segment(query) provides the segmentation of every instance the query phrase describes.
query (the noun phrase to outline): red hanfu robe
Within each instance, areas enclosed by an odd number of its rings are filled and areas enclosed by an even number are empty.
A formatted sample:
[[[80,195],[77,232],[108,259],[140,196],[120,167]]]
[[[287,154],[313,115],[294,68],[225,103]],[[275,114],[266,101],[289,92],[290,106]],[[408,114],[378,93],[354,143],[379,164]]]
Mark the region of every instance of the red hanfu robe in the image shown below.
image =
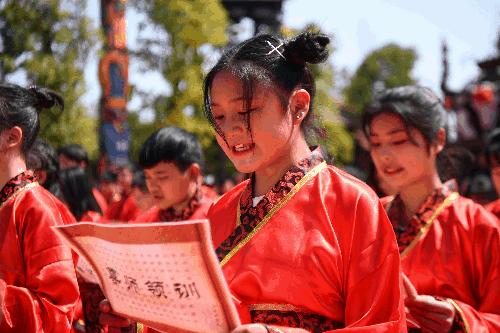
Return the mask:
[[[131,195],[129,195],[117,202],[111,204],[105,214],[103,220],[108,221],[114,221],[127,222],[135,220],[141,213],[141,211],[136,202],[134,197]]]
[[[449,188],[449,183],[435,191],[422,205],[406,226],[402,228],[404,206],[399,196],[383,199],[390,218],[395,230],[401,254],[403,271],[413,283],[419,293],[443,298],[452,303],[456,310],[455,320],[451,332],[500,332],[500,234],[496,218],[478,204],[469,199],[460,196]]]
[[[69,217],[59,210],[60,202],[46,190],[35,182],[31,173],[27,172],[20,174],[8,182],[0,192],[0,319],[0,332],[17,332],[21,333],[42,332],[70,332],[75,308],[79,301],[79,294],[71,249],[56,235],[51,226],[64,224]]]
[[[500,198],[496,200],[485,205],[486,210],[487,210],[493,214],[499,219],[500,219]]]
[[[252,180],[246,180],[222,196],[209,212],[214,243],[226,279],[237,305],[242,323],[263,323],[286,332],[293,332],[300,328],[313,332],[329,332],[337,330],[344,332],[406,332],[405,318],[400,289],[400,260],[393,230],[377,197],[365,184],[332,166],[327,166],[316,150],[311,156],[289,170],[254,208],[252,202]]]

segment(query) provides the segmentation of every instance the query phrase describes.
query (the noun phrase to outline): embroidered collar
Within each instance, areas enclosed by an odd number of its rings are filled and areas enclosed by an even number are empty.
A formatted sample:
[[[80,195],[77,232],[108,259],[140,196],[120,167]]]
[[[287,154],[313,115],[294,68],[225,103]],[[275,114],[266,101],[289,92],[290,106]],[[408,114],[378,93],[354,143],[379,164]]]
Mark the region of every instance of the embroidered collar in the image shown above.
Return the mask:
[[[159,219],[166,222],[175,221],[181,221],[188,220],[192,216],[196,209],[200,206],[203,199],[203,192],[197,189],[195,194],[190,200],[187,205],[182,211],[178,212],[172,207],[162,210],[160,210],[159,215]]]
[[[247,213],[262,218],[268,212],[270,207],[283,198],[305,175],[309,171],[323,161],[319,148],[317,148],[306,158],[300,161],[297,166],[292,166],[274,186],[271,190],[267,192],[254,208],[253,205],[253,194],[254,174],[252,174],[250,181],[242,193],[240,201],[240,207],[241,217]]]
[[[226,255],[236,247],[239,242],[252,232],[259,223],[273,208],[277,203],[281,201],[308,172],[323,162],[319,147],[313,151],[311,155],[299,162],[297,166],[292,166],[264,197],[253,207],[252,195],[254,175],[241,194],[239,205],[239,220],[236,227],[228,238],[222,242],[216,250],[219,260],[222,261]]]
[[[29,184],[34,183],[36,180],[32,171],[28,170],[21,173],[16,176],[7,182],[4,186],[0,191],[0,204],[2,204],[9,200],[13,195],[23,188]]]
[[[428,222],[439,205],[443,203],[446,198],[452,193],[455,187],[455,182],[452,181],[447,182],[441,187],[433,191],[422,204],[414,215],[408,221],[405,215],[405,207],[403,202],[399,195],[396,195],[387,208],[387,212],[394,229],[396,236],[400,252],[403,252],[406,248],[414,239],[420,231]]]

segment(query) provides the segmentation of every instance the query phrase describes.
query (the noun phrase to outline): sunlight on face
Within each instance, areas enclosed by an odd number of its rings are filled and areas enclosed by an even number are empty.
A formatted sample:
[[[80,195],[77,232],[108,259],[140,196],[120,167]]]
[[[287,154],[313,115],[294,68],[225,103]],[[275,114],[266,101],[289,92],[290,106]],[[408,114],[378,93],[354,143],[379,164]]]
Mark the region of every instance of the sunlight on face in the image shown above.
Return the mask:
[[[162,209],[166,209],[179,204],[189,199],[190,193],[194,192],[192,187],[196,187],[196,182],[190,174],[189,168],[185,171],[180,171],[178,167],[173,163],[165,162],[161,162],[151,168],[148,168],[144,170],[147,188],[153,197],[157,206]]]
[[[222,131],[227,142],[220,135],[216,136],[218,143],[239,172],[248,173],[264,169],[279,159],[291,149],[290,137],[293,130],[293,123],[289,114],[284,110],[276,93],[270,88],[259,86],[255,87],[252,102],[249,110],[244,109],[243,96],[243,90],[241,81],[228,72],[220,72],[214,78],[211,89],[212,112],[217,125]],[[251,127],[250,131],[248,127],[247,116]]]
[[[377,170],[379,176],[393,188],[399,190],[414,183],[418,182],[424,177],[428,176],[435,168],[435,156],[430,154],[423,136],[420,132],[414,129],[410,129],[410,133],[408,133],[402,120],[399,116],[389,113],[382,113],[374,118],[371,123],[370,130],[370,153]],[[412,137],[415,143],[411,141]]]

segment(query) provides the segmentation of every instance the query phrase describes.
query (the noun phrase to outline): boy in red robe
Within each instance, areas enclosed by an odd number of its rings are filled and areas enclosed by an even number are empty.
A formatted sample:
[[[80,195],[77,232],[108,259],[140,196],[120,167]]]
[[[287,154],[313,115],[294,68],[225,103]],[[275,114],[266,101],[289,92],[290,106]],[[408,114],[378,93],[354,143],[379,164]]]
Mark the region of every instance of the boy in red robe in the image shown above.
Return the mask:
[[[34,333],[39,332],[70,332],[75,309],[79,301],[79,293],[76,279],[72,252],[55,233],[50,227],[70,222],[71,215],[56,198],[36,182],[32,172],[26,169],[25,157],[37,135],[39,128],[39,109],[63,104],[62,98],[50,91],[34,87],[26,89],[13,85],[0,85],[0,282],[0,332]]]

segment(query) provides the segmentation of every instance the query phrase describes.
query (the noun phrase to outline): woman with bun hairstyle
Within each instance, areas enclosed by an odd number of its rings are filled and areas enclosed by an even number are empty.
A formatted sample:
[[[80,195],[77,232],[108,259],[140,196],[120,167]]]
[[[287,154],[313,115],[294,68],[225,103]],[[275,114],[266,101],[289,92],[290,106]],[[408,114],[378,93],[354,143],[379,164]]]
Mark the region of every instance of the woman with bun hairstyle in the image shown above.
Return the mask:
[[[370,144],[370,153],[380,176],[393,187],[397,189],[397,194],[382,200],[395,231],[401,255],[406,295],[405,304],[408,311],[408,326],[412,332],[500,332],[500,235],[497,220],[480,205],[458,194],[454,188],[454,182],[441,183],[436,164],[437,157],[443,158],[446,135],[444,127],[445,112],[439,100],[430,89],[417,86],[406,86],[386,90],[364,114],[363,127]]]
[[[239,172],[252,174],[251,178],[241,183],[222,196],[211,208],[208,214],[211,223],[214,246],[242,322],[233,332],[350,332],[404,332],[406,328],[400,285],[400,263],[398,249],[390,223],[376,195],[363,183],[325,162],[318,149],[310,149],[306,141],[312,118],[312,103],[314,96],[314,80],[307,63],[319,63],[327,59],[329,39],[326,35],[305,32],[288,41],[272,35],[259,35],[227,50],[206,77],[204,91],[206,114],[216,133],[217,141]],[[106,314],[101,318],[115,324],[119,321]]]
[[[0,332],[70,332],[75,307],[79,300],[79,295],[71,249],[63,243],[50,227],[68,223],[69,213],[61,211],[63,205],[49,192],[37,183],[32,171],[26,169],[26,155],[37,136],[39,129],[39,113],[42,109],[56,106],[63,107],[63,100],[59,95],[48,90],[35,87],[25,89],[16,85],[0,84]]]
[[[391,226],[376,195],[363,183],[324,161],[319,148],[309,148],[307,140],[312,129],[315,82],[308,65],[325,61],[328,56],[329,37],[318,33],[306,32],[287,41],[272,35],[261,35],[248,40],[225,52],[205,79],[204,94],[206,115],[215,130],[218,143],[239,172],[252,174],[250,179],[241,183],[225,194],[209,211],[214,243],[226,279],[237,304],[243,325],[234,332],[320,332],[341,331],[400,332],[405,329],[399,286],[399,256]]]

